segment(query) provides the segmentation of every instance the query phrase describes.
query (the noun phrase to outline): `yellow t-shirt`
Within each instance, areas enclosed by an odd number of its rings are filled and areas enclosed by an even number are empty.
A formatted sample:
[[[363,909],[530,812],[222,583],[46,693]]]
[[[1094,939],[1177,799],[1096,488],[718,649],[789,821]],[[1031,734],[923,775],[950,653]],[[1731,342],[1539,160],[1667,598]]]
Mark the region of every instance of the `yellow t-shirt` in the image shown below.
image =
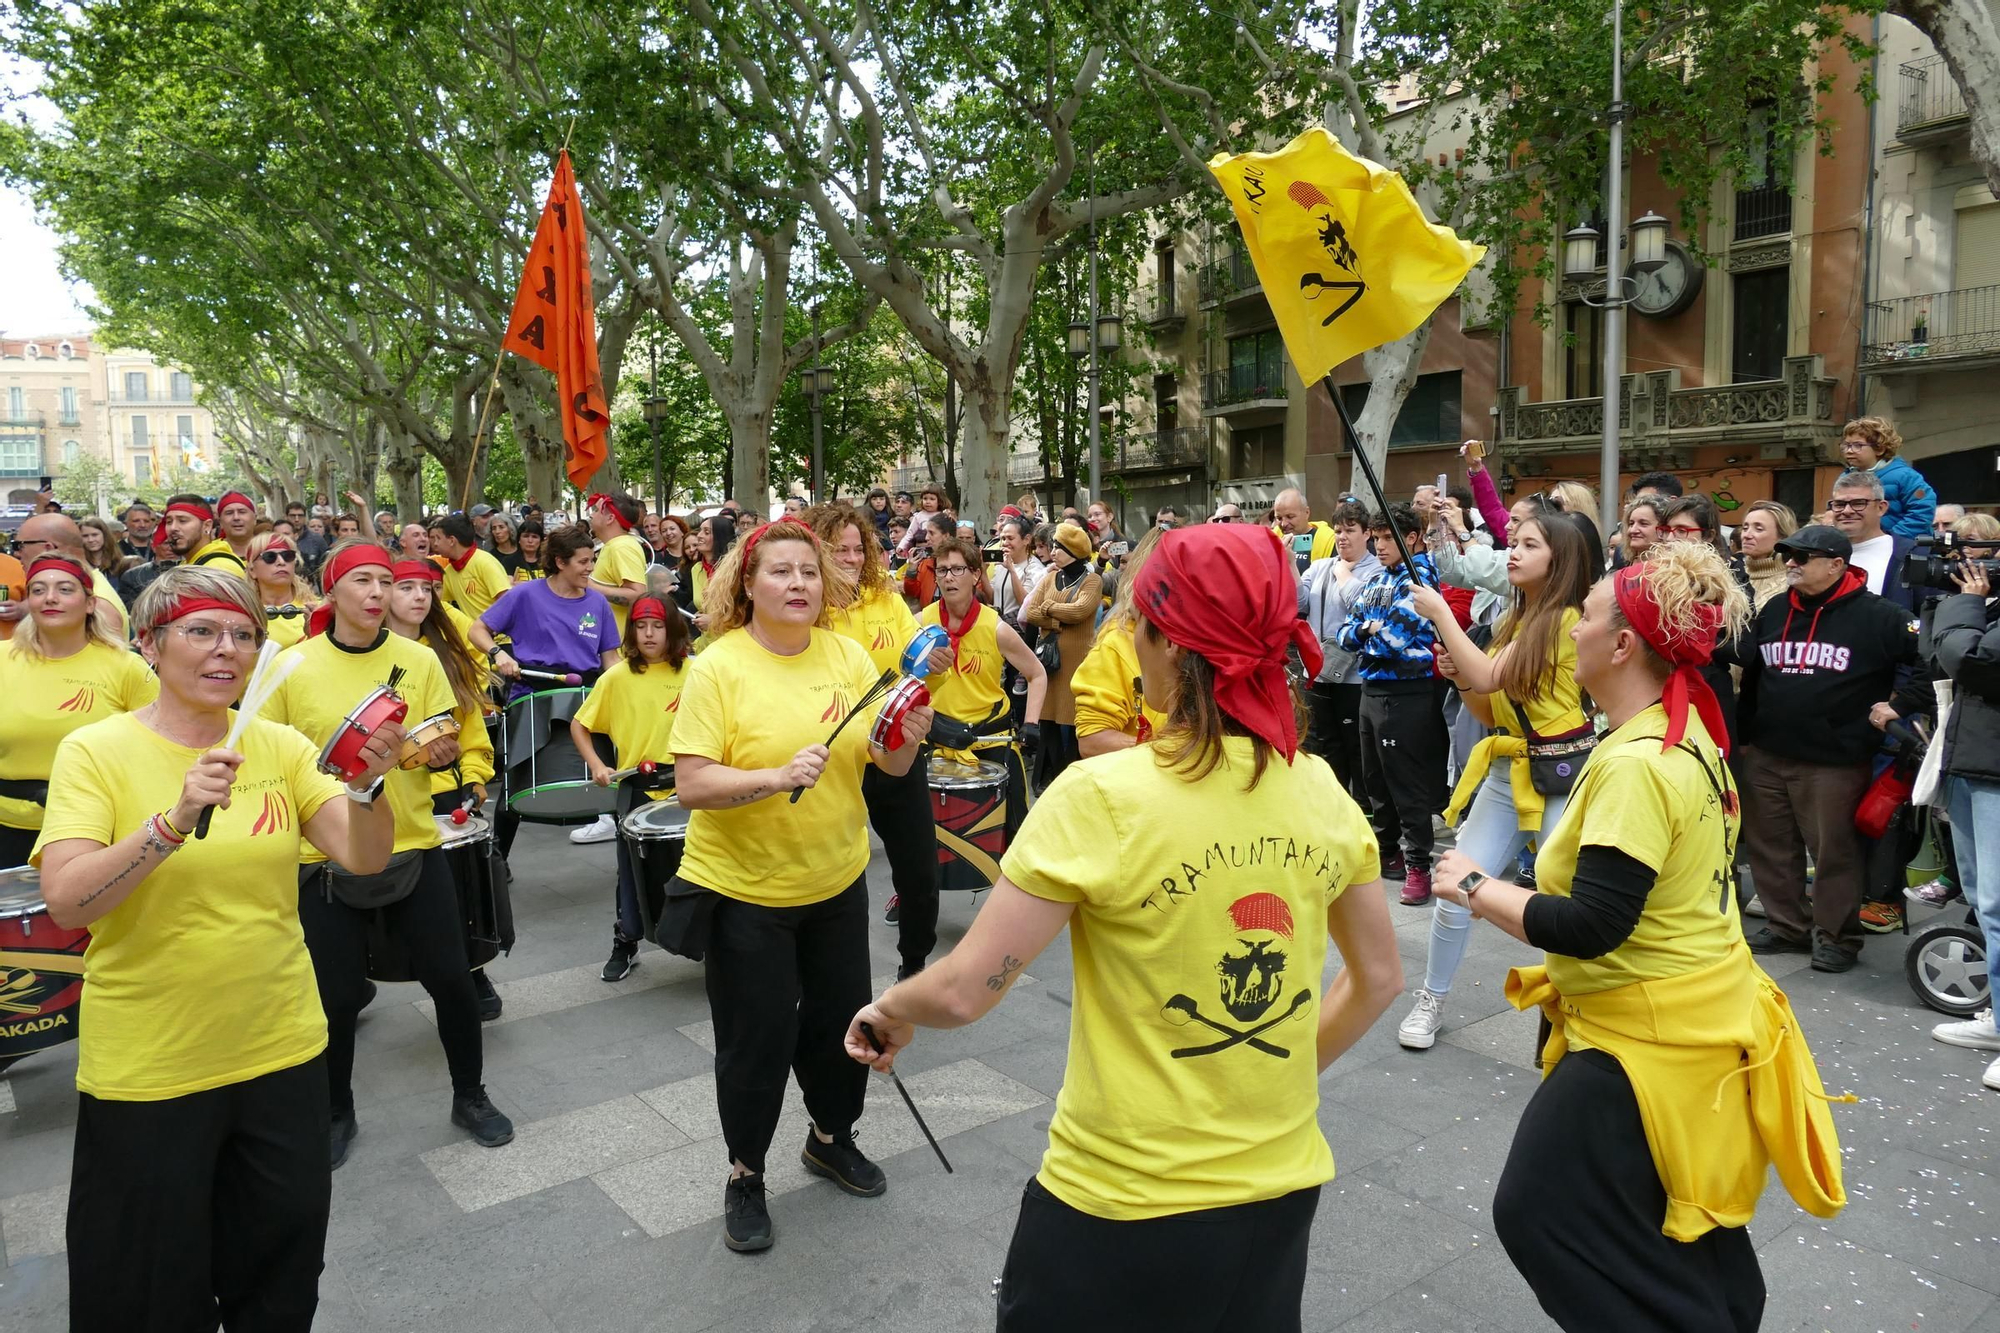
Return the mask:
[[[376,687],[386,684],[392,667],[405,668],[398,690],[408,706],[405,726],[454,709],[455,701],[437,658],[428,647],[384,630],[376,645],[363,651],[338,645],[330,632],[306,639],[286,653],[302,658],[263,707],[262,718],[294,727],[309,740],[316,756],[353,708]],[[395,852],[436,847],[441,841],[432,814],[430,773],[421,767],[414,770],[390,769],[381,799],[390,801],[396,820]],[[331,859],[309,846],[301,848],[301,863],[310,864]]]
[[[317,772],[315,747],[287,727],[256,719],[237,744],[246,759],[238,771],[229,808],[216,810],[207,839],[191,839],[109,913],[91,924],[84,978],[77,1087],[97,1098],[126,1101],[163,1100],[241,1082],[304,1063],[325,1048],[328,1033],[298,915],[297,865],[302,857],[302,826],[340,790],[337,781]],[[58,750],[50,802],[34,861],[54,842],[79,838],[109,846],[136,830],[148,816],[178,804],[186,772],[201,752],[173,742],[124,713],[72,733]]]
[[[958,641],[955,665],[948,671],[930,676],[926,681],[935,710],[962,722],[977,723],[985,719],[996,704],[1004,705],[1003,671],[1004,665],[997,638],[998,614],[989,606],[974,602],[977,612],[974,625]],[[919,627],[940,624],[941,599],[926,606],[916,618]]]
[[[1078,737],[1115,730],[1140,738],[1144,722],[1144,740],[1158,734],[1167,721],[1165,716],[1146,705],[1132,630],[1123,627],[1107,626],[1072,674],[1070,688],[1075,704],[1075,724]]]
[[[674,668],[663,661],[647,665],[643,673],[635,673],[627,661],[621,660],[602,674],[574,716],[587,731],[607,735],[612,740],[619,767],[629,767],[645,761],[672,763],[674,759],[674,730],[691,661]],[[653,799],[663,799],[671,786],[649,793]]]
[[[216,565],[226,570],[240,574],[247,574],[247,566],[241,557],[237,555],[227,540],[223,538],[217,538],[195,550],[188,560],[189,564],[199,566]]]
[[[0,700],[5,700],[4,725],[0,725],[0,775],[11,780],[44,780],[50,777],[60,742],[70,734],[94,722],[142,707],[158,695],[158,679],[139,655],[92,641],[71,657],[53,660],[30,656],[12,642],[0,645]],[[28,801],[0,796],[0,825],[33,830],[43,825],[43,806]]]
[[[1564,612],[1557,630],[1555,668],[1549,687],[1541,697],[1527,701],[1527,720],[1540,738],[1545,739],[1576,731],[1585,725],[1588,720],[1582,710],[1580,691],[1575,679],[1576,647],[1570,632],[1580,619],[1580,612],[1571,608]],[[1495,691],[1487,696],[1497,728],[1515,737],[1525,737],[1517,704],[1503,692]]]
[[[814,628],[807,649],[788,658],[768,651],[743,628],[720,635],[688,668],[672,737],[675,754],[701,756],[739,770],[780,769],[807,746],[822,744],[879,675],[864,650],[843,635]],[[681,874],[690,881],[732,897],[773,906],[803,906],[835,896],[861,875],[870,859],[860,778],[869,759],[868,736],[873,717],[863,714],[841,730],[818,784],[792,804],[787,790],[730,810],[695,810],[690,817]]]
[[[645,549],[637,537],[628,532],[617,536],[604,543],[599,551],[589,581],[601,590],[619,590],[627,580],[643,585],[646,581],[647,561]],[[613,600],[612,605],[621,643],[625,637],[630,607]]]
[[[902,653],[918,631],[916,621],[901,595],[891,587],[885,587],[858,600],[847,608],[829,612],[833,630],[857,642],[869,655],[878,673],[897,667]]]
[[[1743,937],[1728,871],[1735,830],[1740,824],[1735,788],[1727,767],[1697,716],[1690,714],[1686,739],[1701,753],[1699,758],[1679,748],[1660,750],[1667,725],[1663,707],[1654,704],[1602,739],[1583,768],[1562,817],[1536,858],[1538,891],[1568,896],[1581,846],[1616,847],[1659,872],[1637,926],[1626,941],[1604,956],[1587,960],[1547,954],[1548,976],[1564,995],[1579,995],[1607,990],[1633,982],[1676,976],[1711,966]]]
[[[129,617],[122,600],[102,571],[93,567],[91,571],[93,583],[93,596],[110,609],[117,620],[120,636],[130,639]]]
[[[492,554],[482,549],[475,549],[470,555],[463,570],[456,568],[448,561],[442,562],[443,596],[445,601],[471,618],[477,618],[513,585],[505,569]]]
[[[1033,807],[1001,864],[1006,878],[1035,897],[1077,904],[1069,925],[1074,974],[1069,1063],[1038,1179],[1057,1197],[1092,1216],[1129,1221],[1272,1198],[1331,1179],[1333,1158],[1319,1125],[1316,1038],[1329,906],[1349,887],[1379,878],[1378,850],[1370,825],[1321,758],[1300,753],[1291,765],[1275,759],[1254,790],[1244,791],[1254,745],[1249,738],[1230,737],[1223,765],[1197,783],[1161,764],[1153,746],[1134,747],[1072,764]]]
[[[456,738],[462,751],[456,765],[431,773],[430,784],[432,796],[456,792],[461,784],[490,783],[495,771],[494,751],[482,701],[471,705],[459,704],[452,710],[460,728]],[[471,649],[467,628],[472,621],[447,602],[440,605],[448,623],[468,652],[478,687],[483,693],[492,675],[483,654]],[[435,653],[436,647],[427,636],[416,640]]]

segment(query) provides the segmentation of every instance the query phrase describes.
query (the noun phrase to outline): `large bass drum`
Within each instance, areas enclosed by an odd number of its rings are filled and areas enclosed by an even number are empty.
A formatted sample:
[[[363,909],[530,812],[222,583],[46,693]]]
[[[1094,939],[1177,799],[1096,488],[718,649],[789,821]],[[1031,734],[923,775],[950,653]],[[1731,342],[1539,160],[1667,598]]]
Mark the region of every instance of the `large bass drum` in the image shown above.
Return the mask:
[[[76,1039],[84,969],[83,956],[90,938],[88,930],[58,928],[48,915],[36,868],[23,867],[0,869],[0,1070],[23,1056]]]

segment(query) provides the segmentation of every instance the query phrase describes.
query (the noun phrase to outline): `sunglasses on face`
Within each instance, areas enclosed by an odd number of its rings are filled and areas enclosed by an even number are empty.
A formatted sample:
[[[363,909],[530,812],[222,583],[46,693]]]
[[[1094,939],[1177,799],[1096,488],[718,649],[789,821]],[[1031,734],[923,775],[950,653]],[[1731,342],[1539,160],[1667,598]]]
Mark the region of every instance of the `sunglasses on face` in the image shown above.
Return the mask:
[[[1234,523],[1239,521],[1238,516],[1230,515],[1217,515],[1208,520],[1212,523]]]
[[[292,563],[297,560],[297,553],[289,550],[267,550],[258,557],[262,562],[268,565],[274,565],[281,562]]]
[[[1825,553],[1812,551],[1782,550],[1778,553],[1784,563],[1804,566],[1817,559],[1832,558]]]

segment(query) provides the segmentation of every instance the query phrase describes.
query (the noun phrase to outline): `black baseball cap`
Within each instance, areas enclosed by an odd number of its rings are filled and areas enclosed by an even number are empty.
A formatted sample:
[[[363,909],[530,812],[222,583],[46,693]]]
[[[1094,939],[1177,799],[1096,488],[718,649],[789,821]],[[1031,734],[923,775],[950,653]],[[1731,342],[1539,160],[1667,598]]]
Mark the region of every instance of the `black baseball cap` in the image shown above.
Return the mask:
[[[1847,536],[1836,527],[1823,524],[1812,524],[1801,528],[1776,543],[1775,550],[1781,555],[1788,553],[1822,555],[1851,561],[1853,547]]]

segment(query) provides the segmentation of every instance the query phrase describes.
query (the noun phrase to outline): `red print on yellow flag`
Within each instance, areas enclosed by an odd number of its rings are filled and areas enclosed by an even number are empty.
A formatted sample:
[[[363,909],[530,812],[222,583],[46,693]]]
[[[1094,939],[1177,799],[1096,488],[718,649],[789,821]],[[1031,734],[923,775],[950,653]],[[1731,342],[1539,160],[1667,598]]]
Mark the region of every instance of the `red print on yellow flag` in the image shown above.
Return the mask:
[[[565,471],[572,484],[583,489],[607,457],[608,410],[597,351],[592,283],[582,205],[566,149],[559,158],[546,204],[529,251],[503,347],[556,374],[566,453]]]

